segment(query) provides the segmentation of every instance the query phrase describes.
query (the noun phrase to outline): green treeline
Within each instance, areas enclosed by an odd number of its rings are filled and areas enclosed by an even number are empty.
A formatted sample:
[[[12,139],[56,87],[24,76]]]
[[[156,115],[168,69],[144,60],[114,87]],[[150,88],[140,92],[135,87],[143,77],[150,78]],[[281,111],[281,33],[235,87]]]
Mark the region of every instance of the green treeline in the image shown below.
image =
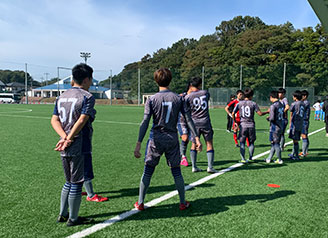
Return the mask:
[[[222,21],[213,34],[202,36],[199,40],[191,39],[182,39],[166,49],[160,49],[151,55],[147,54],[138,62],[127,64],[121,72],[113,77],[113,88],[129,90],[136,94],[137,90],[138,68],[140,68],[141,82],[141,93],[157,92],[157,87],[153,80],[153,71],[161,67],[166,67],[171,69],[174,79],[171,85],[171,89],[177,92],[183,91],[189,78],[195,76],[201,76],[204,65],[205,88],[216,87],[238,87],[240,79],[240,69],[242,64],[243,86],[257,89],[275,86],[282,86],[284,63],[286,63],[286,86],[314,87],[316,95],[323,95],[328,93],[328,35],[324,33],[322,26],[307,27],[300,30],[294,28],[292,24],[288,22],[282,25],[267,25],[258,17],[238,16],[229,21]],[[109,80],[105,80],[101,84],[108,84]]]

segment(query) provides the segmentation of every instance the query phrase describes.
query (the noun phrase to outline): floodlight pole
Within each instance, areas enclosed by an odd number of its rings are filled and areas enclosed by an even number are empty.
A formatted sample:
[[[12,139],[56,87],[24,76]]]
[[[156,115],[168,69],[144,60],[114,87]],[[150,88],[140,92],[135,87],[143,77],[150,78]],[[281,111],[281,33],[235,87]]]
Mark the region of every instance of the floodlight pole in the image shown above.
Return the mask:
[[[286,63],[284,63],[284,67],[283,76],[283,88],[285,88],[286,78]]]
[[[204,74],[205,68],[206,67],[202,66],[202,90],[204,90]]]
[[[110,105],[112,105],[112,70],[110,70]]]
[[[59,97],[59,68],[61,67],[57,67],[57,97]]]
[[[25,99],[26,103],[27,105],[28,103],[28,98],[27,83],[27,63],[25,63],[25,97],[26,101]]]
[[[80,52],[80,57],[84,58],[85,64],[87,64],[87,59],[91,57],[91,53],[87,52]]]
[[[240,90],[242,90],[242,85],[243,71],[243,67],[244,66],[240,65]]]
[[[46,86],[47,86],[47,82],[49,73],[44,73],[45,77],[46,77],[46,81],[44,82],[46,82]]]

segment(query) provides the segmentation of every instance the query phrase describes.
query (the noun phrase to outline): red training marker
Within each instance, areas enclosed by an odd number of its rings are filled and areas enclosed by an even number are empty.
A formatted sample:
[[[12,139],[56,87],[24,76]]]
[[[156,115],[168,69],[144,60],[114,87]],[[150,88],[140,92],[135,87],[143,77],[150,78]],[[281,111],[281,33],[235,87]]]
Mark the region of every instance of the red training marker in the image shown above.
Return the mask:
[[[279,186],[281,185],[273,184],[267,184],[268,187],[277,188],[281,187]]]

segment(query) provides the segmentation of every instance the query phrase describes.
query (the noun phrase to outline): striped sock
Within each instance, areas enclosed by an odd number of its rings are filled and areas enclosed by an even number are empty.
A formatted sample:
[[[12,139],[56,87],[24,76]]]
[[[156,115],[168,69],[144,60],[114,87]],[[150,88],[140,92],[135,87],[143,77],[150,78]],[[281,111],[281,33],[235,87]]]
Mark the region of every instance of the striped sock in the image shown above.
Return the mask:
[[[68,198],[71,186],[71,183],[67,182],[66,182],[63,187],[61,193],[61,199],[60,208],[60,212],[59,214],[66,217],[68,214]]]
[[[181,173],[181,168],[179,167],[173,167],[175,168],[171,168],[171,171],[175,181],[176,189],[178,190],[180,201],[180,203],[185,204],[185,186],[183,177]]]
[[[77,184],[72,184],[71,187],[69,194],[68,201],[70,213],[69,216],[70,220],[75,221],[78,219],[78,215],[81,201],[81,195],[83,184],[84,183],[79,183]]]
[[[150,167],[152,166],[145,165],[144,170],[144,172],[141,179],[140,184],[139,191],[139,195],[138,204],[140,204],[144,203],[144,199],[148,188],[149,187],[152,175],[155,169],[155,167]]]

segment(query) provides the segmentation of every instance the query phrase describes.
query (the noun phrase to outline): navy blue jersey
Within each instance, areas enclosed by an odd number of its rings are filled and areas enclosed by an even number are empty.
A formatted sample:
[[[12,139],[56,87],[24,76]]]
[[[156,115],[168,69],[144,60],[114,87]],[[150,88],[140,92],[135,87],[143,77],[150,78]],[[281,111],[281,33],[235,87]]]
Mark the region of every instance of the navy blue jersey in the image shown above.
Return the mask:
[[[283,129],[284,125],[284,106],[279,100],[275,102],[270,106],[270,112],[268,120],[270,121],[270,131],[272,132],[276,130],[276,127],[278,127],[281,129]]]
[[[281,100],[280,101],[283,105],[285,109],[287,105],[289,105],[287,98],[286,97]],[[287,112],[287,110],[284,114],[284,118],[287,119],[288,119]]]
[[[303,126],[303,122],[305,110],[304,103],[301,101],[296,101],[291,104],[290,111],[292,113],[292,117],[291,121],[293,124],[295,128],[295,130],[301,131]]]
[[[310,102],[307,100],[305,100],[303,101],[304,105],[304,121],[309,121],[310,117],[311,107]]]

